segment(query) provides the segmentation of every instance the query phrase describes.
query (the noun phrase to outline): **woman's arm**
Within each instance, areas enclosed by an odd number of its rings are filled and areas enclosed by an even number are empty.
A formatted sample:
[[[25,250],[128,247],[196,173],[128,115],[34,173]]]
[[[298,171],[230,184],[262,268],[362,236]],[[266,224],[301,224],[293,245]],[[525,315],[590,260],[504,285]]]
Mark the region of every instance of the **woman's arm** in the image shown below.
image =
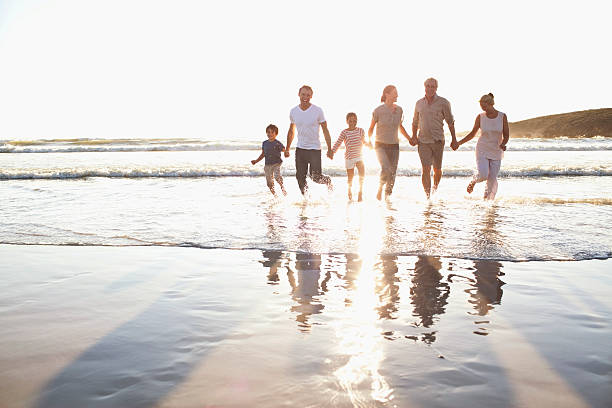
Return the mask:
[[[369,143],[371,143],[371,140],[375,125],[376,125],[376,121],[373,117],[371,123],[371,124],[368,131],[368,135]]]
[[[477,132],[480,128],[480,116],[479,114],[476,118],[474,126],[471,132],[469,133],[463,138],[457,142],[457,146],[459,146],[473,139]]]
[[[503,120],[503,138],[502,142],[499,147],[504,151],[506,150],[506,146],[509,140],[509,127],[507,117],[504,113]]]
[[[412,140],[410,136],[409,136],[402,123],[400,123],[399,128],[400,131],[405,138],[412,144]]]

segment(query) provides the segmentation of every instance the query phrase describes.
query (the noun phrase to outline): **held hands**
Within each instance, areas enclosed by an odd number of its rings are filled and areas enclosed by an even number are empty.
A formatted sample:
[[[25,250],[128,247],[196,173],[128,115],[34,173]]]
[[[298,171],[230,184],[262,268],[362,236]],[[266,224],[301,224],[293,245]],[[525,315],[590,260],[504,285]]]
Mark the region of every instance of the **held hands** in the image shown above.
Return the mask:
[[[453,140],[450,145],[451,149],[455,151],[459,148],[460,145],[458,141],[457,140]]]
[[[499,146],[502,151],[506,151],[506,145],[504,144],[500,144]]]
[[[328,158],[333,160],[333,156],[334,154],[332,150],[328,150],[327,152],[327,156]]]
[[[286,158],[290,157],[290,152],[288,148],[286,148],[284,154],[284,155]]]
[[[418,144],[418,140],[416,136],[415,136],[411,138],[409,138],[409,144],[412,146],[416,146]]]

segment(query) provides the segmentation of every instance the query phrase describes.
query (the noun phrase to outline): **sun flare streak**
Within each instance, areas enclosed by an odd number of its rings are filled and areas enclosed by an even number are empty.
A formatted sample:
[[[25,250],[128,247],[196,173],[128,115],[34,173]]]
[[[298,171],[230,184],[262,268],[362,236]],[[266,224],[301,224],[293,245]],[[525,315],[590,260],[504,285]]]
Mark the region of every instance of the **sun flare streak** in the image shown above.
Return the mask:
[[[369,222],[365,222],[361,237],[359,257],[351,262],[351,266],[347,266],[347,270],[352,269],[351,274],[354,278],[352,289],[347,291],[345,318],[339,320],[336,326],[336,332],[340,354],[348,357],[348,361],[334,372],[340,386],[344,390],[354,406],[369,406],[369,401],[387,402],[393,399],[393,391],[384,377],[378,372],[385,357],[377,312],[378,300],[376,293],[376,271],[374,267],[384,232],[384,228],[381,223],[371,222],[381,217],[369,217]]]

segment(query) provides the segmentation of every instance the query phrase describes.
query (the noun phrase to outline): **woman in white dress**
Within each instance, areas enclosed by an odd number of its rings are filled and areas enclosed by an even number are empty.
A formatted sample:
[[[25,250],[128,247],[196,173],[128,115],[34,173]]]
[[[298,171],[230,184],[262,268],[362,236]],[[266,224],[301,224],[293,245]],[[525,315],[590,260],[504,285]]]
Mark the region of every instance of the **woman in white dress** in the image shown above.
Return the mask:
[[[493,200],[496,194],[498,184],[497,179],[506,145],[509,139],[509,128],[507,118],[503,112],[497,111],[494,107],[494,95],[490,93],[481,97],[479,102],[483,112],[477,116],[472,131],[463,138],[450,146],[453,150],[472,139],[480,128],[480,135],[475,149],[476,153],[477,172],[466,188],[469,194],[473,191],[475,184],[486,180],[487,182],[484,194],[484,199]]]

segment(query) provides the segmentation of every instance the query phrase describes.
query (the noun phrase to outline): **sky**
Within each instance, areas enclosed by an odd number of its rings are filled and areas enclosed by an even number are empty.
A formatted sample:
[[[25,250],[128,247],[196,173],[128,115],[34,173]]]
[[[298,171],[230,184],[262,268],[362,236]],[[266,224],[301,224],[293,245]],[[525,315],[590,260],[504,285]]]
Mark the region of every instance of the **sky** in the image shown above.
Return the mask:
[[[312,0],[308,1],[66,0],[0,0],[0,140],[72,138],[198,138],[206,140],[263,140],[268,123],[279,126],[282,141],[289,125],[289,110],[298,103],[297,88],[306,83],[314,89],[313,103],[323,108],[333,138],[345,127],[346,112],[357,112],[360,127],[368,128],[373,109],[380,104],[381,90],[388,84],[396,85],[399,93],[398,104],[404,108],[406,129],[410,127],[415,101],[423,96],[423,81],[430,76],[439,79],[438,94],[451,101],[457,131],[470,130],[479,111],[478,98],[489,92],[495,93],[496,107],[507,114],[510,122],[545,115],[612,106],[612,91],[609,17],[612,7],[608,1],[408,1]]]

